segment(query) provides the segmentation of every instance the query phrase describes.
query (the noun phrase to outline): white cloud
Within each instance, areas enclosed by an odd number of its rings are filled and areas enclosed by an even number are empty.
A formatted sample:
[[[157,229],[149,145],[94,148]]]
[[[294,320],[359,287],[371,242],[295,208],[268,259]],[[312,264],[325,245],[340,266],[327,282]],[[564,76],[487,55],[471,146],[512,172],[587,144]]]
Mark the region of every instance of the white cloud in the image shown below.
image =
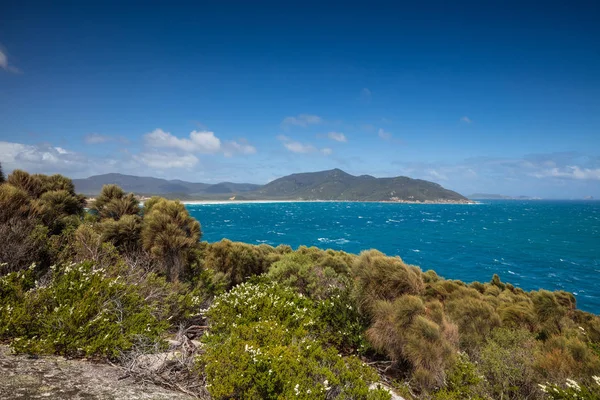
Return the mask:
[[[194,166],[199,162],[198,158],[191,154],[180,155],[173,153],[144,152],[133,156],[133,159],[149,167],[159,169],[184,168],[190,168]]]
[[[43,172],[47,169],[62,171],[76,170],[86,166],[87,159],[83,155],[72,152],[60,147],[54,147],[48,144],[44,144],[30,145],[18,143],[0,141],[0,160],[4,165],[8,169],[22,168],[34,172]]]
[[[0,67],[6,70],[8,67],[8,58],[1,49],[0,52]]]
[[[9,64],[7,55],[0,47],[0,68],[4,69],[6,71],[16,73],[20,73],[20,70],[14,66]]]
[[[224,147],[223,145],[224,151],[224,155],[227,157],[232,157],[235,153],[246,154],[254,154],[257,152],[255,147],[247,143],[246,139],[241,139],[238,141],[226,141]]]
[[[299,142],[289,141],[291,142],[288,142],[284,143],[284,147],[290,151],[296,153],[310,153],[316,151],[315,147],[309,144],[303,144]]]
[[[215,136],[213,132],[205,131],[192,131],[189,138],[179,138],[161,129],[157,129],[152,132],[145,135],[145,143],[151,147],[158,148],[174,148],[185,152],[206,153],[215,153],[221,150],[221,140]]]
[[[386,140],[390,140],[392,138],[392,134],[388,132],[381,128],[378,131],[378,136],[382,139]]]
[[[277,139],[281,141],[286,149],[294,153],[305,154],[319,152],[324,155],[329,155],[333,153],[332,149],[326,148],[319,149],[311,144],[298,142],[293,140],[289,137],[284,135],[278,135]]]
[[[347,138],[346,137],[343,133],[337,132],[329,132],[328,135],[329,138],[336,141],[341,142],[347,142]]]
[[[464,116],[460,118],[460,121],[464,122],[468,124],[472,123],[472,121],[469,117],[465,116]]]
[[[291,116],[284,118],[281,124],[284,127],[295,126],[306,127],[310,125],[316,125],[322,123],[323,121],[321,117],[315,115],[305,114],[301,114],[297,116]]]
[[[530,174],[537,178],[545,178],[549,177],[569,179],[580,180],[600,180],[600,168],[592,169],[594,168],[582,168],[578,166],[567,166],[564,168],[553,168],[547,169]]]
[[[111,140],[109,136],[92,133],[93,134],[90,134],[86,135],[84,139],[87,144],[95,144],[104,143]]]

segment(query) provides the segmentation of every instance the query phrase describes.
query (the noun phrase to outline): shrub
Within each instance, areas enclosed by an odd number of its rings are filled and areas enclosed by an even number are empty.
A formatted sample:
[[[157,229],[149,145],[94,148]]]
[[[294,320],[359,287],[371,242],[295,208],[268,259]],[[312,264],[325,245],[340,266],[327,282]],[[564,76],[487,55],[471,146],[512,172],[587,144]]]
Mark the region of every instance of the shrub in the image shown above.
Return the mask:
[[[511,330],[504,328],[498,328],[491,332],[479,355],[479,368],[485,378],[487,391],[493,398],[516,399],[539,397],[540,393],[537,384],[537,377],[533,369],[534,357],[537,345],[534,338],[530,332],[523,330]]]
[[[180,274],[188,264],[201,236],[200,223],[190,216],[184,205],[178,201],[161,199],[154,202],[150,210],[145,213],[141,235],[143,248],[161,262],[169,280],[173,281],[178,280]]]
[[[439,324],[428,318],[425,305],[419,297],[411,295],[403,295],[392,302],[386,301],[377,302],[374,312],[373,323],[367,332],[367,336],[374,347],[378,350],[383,352],[393,361],[397,363],[404,361],[410,365],[412,376],[419,388],[426,390],[442,386],[445,378],[445,368],[451,361],[455,349],[451,340],[455,335],[453,326],[446,321],[442,314]]]
[[[572,379],[566,379],[564,385],[550,384],[544,385],[540,385],[541,390],[547,395],[547,398],[554,400],[596,400],[600,399],[600,377],[596,376],[591,377],[593,381],[587,384],[578,382]]]
[[[339,292],[340,289],[344,289],[349,286],[349,279],[347,275],[343,273],[337,273],[336,268],[328,265],[334,258],[328,256],[321,260],[326,265],[319,264],[306,255],[298,252],[295,252],[282,256],[280,260],[272,264],[267,274],[268,278],[275,281],[294,288],[299,292],[314,299],[322,300],[330,298],[333,292]],[[344,270],[343,266],[338,265],[338,270]]]
[[[314,326],[313,305],[311,300],[287,288],[274,284],[255,284],[245,283],[216,298],[206,314],[211,328],[210,333],[205,339],[205,352],[200,359],[200,365],[206,373],[209,391],[215,399],[235,398],[248,399],[268,399],[291,398],[316,399],[334,398],[347,399],[390,399],[390,394],[381,389],[369,390],[369,384],[378,378],[370,368],[354,357],[340,357],[334,348],[326,348],[317,340],[309,336],[309,328]]]
[[[418,295],[424,291],[424,285],[422,275],[419,270],[406,265],[399,257],[387,257],[382,253],[375,250],[363,251],[355,262],[352,269],[352,276],[354,280],[354,297],[361,312],[371,315],[377,302],[381,300],[386,300],[390,301],[404,294]]]
[[[469,297],[453,300],[446,303],[446,310],[451,320],[458,325],[460,337],[460,344],[462,349],[470,354],[481,344],[493,329],[500,326],[501,322],[500,318],[492,306],[480,299]]]
[[[53,268],[53,277],[48,286],[30,285],[33,278],[31,270],[10,274],[0,279],[0,293],[2,297],[2,305],[0,313],[0,337],[13,339],[11,346],[16,352],[37,353],[53,353],[74,356],[98,356],[115,357],[122,351],[131,347],[136,337],[141,336],[156,341],[168,325],[154,318],[151,308],[146,305],[134,286],[121,283],[119,278],[108,278],[102,270],[94,269],[91,263],[82,263]]]
[[[119,186],[112,184],[103,186],[99,195],[92,204],[91,209],[98,214],[101,219],[110,219],[117,220],[126,215],[136,215],[140,213],[139,201],[132,193],[126,194]]]
[[[217,272],[224,274],[224,278],[227,282],[227,289],[246,281],[250,276],[259,275],[267,271],[273,260],[270,256],[275,256],[275,249],[269,246],[254,246],[244,243],[234,242],[224,239],[222,241],[210,244],[206,248],[204,252],[204,266]]]
[[[483,379],[480,375],[475,364],[471,362],[468,355],[464,352],[458,354],[448,371],[446,379],[446,387],[433,393],[433,400],[464,400],[468,399],[475,400],[484,400],[483,394],[484,392],[482,387]]]

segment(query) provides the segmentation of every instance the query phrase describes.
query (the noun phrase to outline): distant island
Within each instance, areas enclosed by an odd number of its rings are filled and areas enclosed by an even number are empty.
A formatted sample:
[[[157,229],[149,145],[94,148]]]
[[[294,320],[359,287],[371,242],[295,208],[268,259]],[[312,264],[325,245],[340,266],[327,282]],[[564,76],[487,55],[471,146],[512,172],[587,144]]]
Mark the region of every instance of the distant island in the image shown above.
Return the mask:
[[[466,197],[473,200],[541,200],[541,198],[521,195],[522,196],[510,196],[498,194],[475,193]]]
[[[195,183],[178,180],[170,180],[148,177],[142,177],[112,173],[73,180],[76,190],[89,196],[96,196],[105,184],[117,184],[125,190],[143,196],[158,195],[185,200],[231,200],[242,201],[265,200],[298,200],[315,201],[320,200],[434,203],[471,203],[469,199],[456,192],[446,189],[440,185],[429,181],[404,177],[377,178],[367,175],[355,176],[338,169],[324,171],[294,174],[282,177],[264,185],[224,182],[215,184]]]

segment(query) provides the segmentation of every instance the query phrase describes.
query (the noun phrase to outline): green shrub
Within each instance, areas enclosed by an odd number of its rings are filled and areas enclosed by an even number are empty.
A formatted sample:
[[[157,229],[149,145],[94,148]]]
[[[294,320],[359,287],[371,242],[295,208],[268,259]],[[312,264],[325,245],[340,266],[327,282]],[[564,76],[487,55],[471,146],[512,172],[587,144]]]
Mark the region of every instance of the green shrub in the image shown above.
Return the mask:
[[[572,379],[566,379],[565,384],[563,385],[552,384],[540,385],[541,390],[546,394],[548,399],[555,400],[596,400],[600,399],[600,377],[596,376],[592,377],[593,382],[589,382],[588,384],[580,383]]]
[[[216,298],[206,314],[211,328],[209,335],[205,336],[205,352],[200,358],[199,363],[207,377],[209,393],[216,399],[236,398],[245,399],[271,399],[290,398],[313,399],[337,398],[344,399],[389,399],[390,395],[382,389],[369,390],[369,384],[377,379],[377,375],[368,367],[354,357],[341,357],[334,348],[326,348],[310,334],[315,325],[312,301],[288,288],[273,284],[255,284],[245,283]]]
[[[482,384],[483,384],[483,378],[479,373],[475,364],[470,361],[469,356],[465,353],[459,353],[454,362],[449,369],[446,378],[446,387],[435,392],[432,396],[434,400],[484,400]]]
[[[253,246],[245,243],[233,242],[225,239],[221,241],[207,245],[204,251],[204,267],[223,274],[227,282],[227,289],[246,281],[249,277],[266,272],[273,261],[273,257],[277,257],[276,249],[269,246]]]
[[[282,256],[280,260],[272,264],[267,274],[268,279],[275,281],[294,288],[299,292],[313,299],[322,300],[330,298],[333,292],[339,292],[340,289],[346,289],[349,285],[349,280],[346,269],[341,265],[337,265],[337,269],[344,272],[337,273],[336,268],[328,265],[334,258],[328,256],[318,261],[324,262],[325,266],[319,264],[310,257],[299,252],[294,252]]]
[[[538,380],[533,367],[537,344],[532,334],[525,330],[511,330],[504,328],[499,328],[492,331],[481,350],[479,356],[479,368],[485,379],[487,391],[492,398],[517,399],[539,397],[540,393],[537,384]]]
[[[158,320],[152,313],[153,310],[144,303],[135,286],[125,284],[118,278],[108,278],[103,270],[97,270],[89,263],[53,268],[53,277],[47,286],[31,286],[32,275],[31,271],[10,274],[0,279],[0,291],[3,306],[0,315],[1,338],[13,339],[11,346],[16,352],[37,353],[53,353],[74,356],[100,356],[115,357],[122,351],[130,348],[137,336],[142,336],[156,341],[168,325]]]

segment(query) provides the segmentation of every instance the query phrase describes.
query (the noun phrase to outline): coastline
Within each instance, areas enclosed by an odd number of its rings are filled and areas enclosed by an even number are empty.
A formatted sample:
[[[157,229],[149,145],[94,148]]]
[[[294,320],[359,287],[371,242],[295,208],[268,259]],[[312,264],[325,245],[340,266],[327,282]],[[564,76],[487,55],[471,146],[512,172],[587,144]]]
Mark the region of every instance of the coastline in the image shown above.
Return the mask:
[[[342,202],[353,203],[375,203],[398,204],[453,204],[462,205],[481,204],[480,202],[468,200],[464,201],[436,200],[417,201],[403,200],[383,200],[379,201],[359,200],[180,200],[181,203],[185,205],[207,205],[230,204],[260,204],[283,203],[338,203]]]

